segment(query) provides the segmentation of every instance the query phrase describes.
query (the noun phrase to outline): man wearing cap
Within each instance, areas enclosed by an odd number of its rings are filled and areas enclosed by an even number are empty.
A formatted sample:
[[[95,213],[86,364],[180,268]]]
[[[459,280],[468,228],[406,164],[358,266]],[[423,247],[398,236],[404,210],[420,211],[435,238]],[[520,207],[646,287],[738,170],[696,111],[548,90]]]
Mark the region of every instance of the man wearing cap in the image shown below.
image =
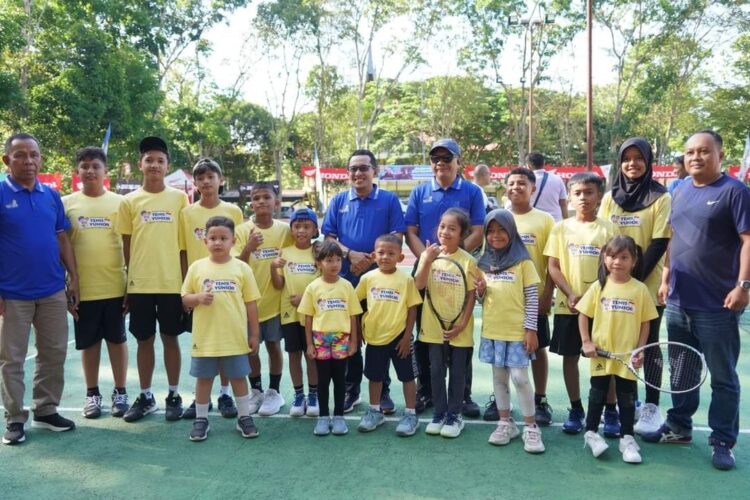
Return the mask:
[[[129,330],[138,341],[137,362],[141,393],[123,417],[126,422],[134,422],[158,410],[152,387],[152,379],[155,363],[154,341],[158,322],[158,326],[164,350],[164,360],[169,386],[165,414],[166,420],[177,420],[183,415],[182,400],[178,391],[181,362],[178,336],[185,331],[187,313],[183,310],[180,292],[187,267],[181,235],[180,213],[189,203],[185,193],[167,186],[164,181],[169,165],[168,145],[159,137],[146,137],[139,143],[140,155],[138,166],[143,175],[143,186],[126,195],[120,205],[116,225],[118,233],[122,235],[124,259],[128,268],[126,301],[130,311]]]
[[[24,427],[29,412],[22,405],[25,391],[24,372],[31,326],[35,328],[36,364],[33,381],[32,426],[59,432],[74,429],[75,423],[59,415],[58,410],[64,383],[64,362],[66,357],[68,337],[67,305],[78,306],[78,278],[73,250],[65,230],[70,229],[59,194],[37,180],[42,161],[38,140],[29,134],[21,133],[12,136],[5,141],[3,161],[11,173],[0,185],[0,306],[0,371],[2,378],[0,389],[5,410],[6,430],[2,442],[11,445],[26,441]],[[66,299],[65,269],[68,273],[68,295]]]
[[[483,225],[486,212],[481,188],[472,183],[466,181],[458,174],[461,163],[461,149],[454,140],[447,138],[435,141],[429,152],[432,170],[434,174],[433,179],[418,186],[411,192],[405,216],[407,228],[406,243],[418,259],[428,242],[432,243],[437,241],[436,230],[442,215],[448,208],[455,207],[463,208],[469,213],[471,224],[470,234],[464,241],[464,250],[471,252],[481,246],[483,238]],[[430,366],[427,345],[418,340],[415,345],[415,352],[420,375],[417,409],[422,411],[431,404]],[[467,380],[463,415],[472,417],[479,416],[479,408],[471,399],[471,366],[467,371]]]
[[[371,255],[374,250],[375,239],[384,234],[403,235],[406,229],[402,210],[397,196],[393,193],[383,190],[372,182],[377,172],[377,163],[374,154],[368,150],[362,149],[353,152],[348,161],[351,189],[338,194],[332,199],[323,223],[322,231],[326,239],[337,240],[344,253],[344,260],[340,274],[356,287],[362,274],[376,267]],[[356,354],[350,357],[347,366],[347,392],[344,411],[349,413],[360,401],[360,388],[363,372],[363,359],[360,349]],[[382,410],[388,414],[395,410],[389,396],[387,380],[384,385],[381,401]]]

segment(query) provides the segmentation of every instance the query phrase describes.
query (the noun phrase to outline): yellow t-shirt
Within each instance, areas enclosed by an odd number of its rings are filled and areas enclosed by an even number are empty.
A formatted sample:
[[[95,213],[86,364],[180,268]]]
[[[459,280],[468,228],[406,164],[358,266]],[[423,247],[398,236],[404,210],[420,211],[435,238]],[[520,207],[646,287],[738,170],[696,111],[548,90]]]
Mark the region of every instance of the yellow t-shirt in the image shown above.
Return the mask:
[[[600,348],[615,353],[627,352],[637,347],[642,323],[652,320],[658,316],[654,303],[646,286],[634,278],[621,285],[608,280],[603,290],[598,281],[592,285],[578,303],[577,308],[582,314],[593,318],[593,330],[591,334],[592,341]],[[591,376],[614,375],[633,380],[637,380],[627,368],[617,361],[605,358],[597,357],[591,359]]]
[[[532,260],[525,260],[499,273],[483,273],[487,284],[483,305],[482,326],[482,337],[493,340],[512,341],[523,341],[525,333],[524,325],[525,313],[525,303],[524,288],[539,283],[539,278]]]
[[[306,287],[298,310],[298,314],[313,316],[313,330],[323,332],[351,333],[351,317],[362,313],[361,305],[350,282],[340,277],[335,283],[328,283],[320,277],[315,279]]]
[[[553,217],[549,214],[533,207],[531,211],[524,214],[513,214],[517,227],[518,233],[523,241],[530,256],[540,280],[538,287],[539,298],[541,298],[544,292],[544,284],[546,279],[548,259],[544,254],[544,250],[548,239],[555,222]]]
[[[423,302],[412,277],[401,271],[397,270],[390,274],[385,274],[378,269],[363,274],[355,291],[359,300],[367,300],[367,310],[363,316],[362,322],[363,338],[368,344],[377,346],[389,344],[405,330],[408,309]]]
[[[181,227],[179,221],[181,211],[188,205],[188,199],[185,193],[170,187],[166,187],[161,193],[150,193],[141,188],[126,195],[120,205],[116,227],[119,234],[131,236],[130,245],[130,260],[128,270],[127,293],[180,293],[182,282],[182,275],[180,261],[180,236]]]
[[[259,233],[263,236],[263,244],[250,255],[248,263],[253,271],[259,288],[261,292],[261,298],[258,302],[259,321],[265,321],[280,314],[281,290],[276,290],[272,284],[270,274],[270,263],[278,257],[281,249],[293,244],[290,228],[288,224],[273,219],[271,227],[264,229],[258,228],[253,221],[248,221],[239,226],[236,230],[236,241],[233,252],[238,256],[249,239],[252,229]]]
[[[669,218],[671,207],[671,196],[667,193],[661,196],[650,206],[637,212],[625,212],[612,198],[610,191],[603,198],[599,211],[599,217],[609,221],[618,226],[621,234],[632,237],[645,253],[653,239],[666,238],[671,238],[671,228],[669,224]],[[661,282],[661,278],[664,265],[664,256],[644,281],[651,294],[653,300],[657,302],[657,293]]]
[[[544,251],[544,255],[559,259],[562,273],[568,282],[574,294],[581,295],[597,280],[600,250],[609,239],[618,233],[617,228],[611,222],[598,218],[591,222],[579,222],[573,217],[555,224],[551,232]],[[561,290],[556,297],[555,314],[577,314],[567,307],[567,298]]]
[[[77,264],[80,286],[80,300],[89,301],[121,297],[125,294],[126,275],[121,236],[115,231],[117,215],[123,197],[107,190],[101,197],[90,197],[81,192],[73,193],[62,198],[66,216],[71,224],[70,236]]]
[[[291,304],[289,297],[292,295],[302,295],[309,284],[320,275],[314,259],[312,247],[304,250],[293,245],[282,248],[282,256],[286,261],[286,265],[281,269],[285,280],[281,296],[280,308],[281,314],[281,324],[285,324],[298,322],[304,326],[304,318],[297,313],[297,308]]]
[[[443,343],[443,328],[438,319],[434,314],[429,304],[425,304],[422,309],[421,328],[419,335],[419,340],[428,343]],[[446,256],[459,262],[466,275],[467,285],[468,291],[474,291],[474,281],[478,274],[478,270],[475,259],[466,251],[459,248],[455,253]],[[474,325],[473,316],[471,316],[465,329],[450,341],[450,344],[457,347],[473,347],[473,331]],[[430,272],[443,271],[451,269],[451,266],[447,266],[443,265],[441,260],[437,260],[433,262]]]
[[[201,206],[199,202],[194,203],[184,208],[181,213],[180,220],[182,228],[180,233],[181,241],[181,247],[186,250],[188,265],[201,258],[207,257],[209,254],[204,241],[205,235],[205,225],[209,218],[216,216],[225,216],[234,222],[236,231],[237,227],[243,223],[243,217],[242,212],[239,207],[233,204],[221,201],[220,204],[213,208],[206,208]]]
[[[248,341],[248,321],[246,303],[256,301],[260,296],[252,271],[247,264],[235,259],[223,264],[213,262],[207,257],[195,261],[189,268],[181,292],[182,296],[207,291],[213,292],[213,302],[209,305],[200,304],[193,309],[192,344],[192,357],[214,357],[246,354],[250,352]]]

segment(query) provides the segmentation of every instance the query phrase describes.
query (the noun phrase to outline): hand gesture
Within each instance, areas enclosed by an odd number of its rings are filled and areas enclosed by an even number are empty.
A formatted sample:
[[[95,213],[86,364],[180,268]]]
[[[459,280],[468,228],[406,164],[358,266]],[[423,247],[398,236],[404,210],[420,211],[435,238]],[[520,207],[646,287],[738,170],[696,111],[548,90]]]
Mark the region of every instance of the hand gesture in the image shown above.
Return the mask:
[[[213,293],[204,291],[197,294],[198,302],[200,304],[205,305],[207,306],[212,304],[214,298]]]
[[[272,269],[279,269],[283,268],[286,264],[287,261],[282,257],[282,252],[280,251],[278,257],[272,260],[271,264],[270,264]]]
[[[433,243],[432,245],[428,239],[426,242],[426,246],[420,257],[422,259],[429,263],[434,261],[440,254],[442,250],[440,245]]]
[[[262,234],[258,232],[255,232],[255,228],[252,228],[247,242],[244,249],[253,252],[262,245],[264,240]]]

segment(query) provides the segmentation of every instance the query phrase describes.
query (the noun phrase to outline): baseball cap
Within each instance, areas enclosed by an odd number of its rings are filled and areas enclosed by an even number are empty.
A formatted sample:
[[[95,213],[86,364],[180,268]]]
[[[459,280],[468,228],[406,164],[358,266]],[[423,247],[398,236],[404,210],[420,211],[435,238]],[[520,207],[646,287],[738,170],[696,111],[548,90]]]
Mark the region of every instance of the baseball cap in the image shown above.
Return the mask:
[[[294,211],[290,218],[290,226],[294,221],[301,220],[311,220],[318,227],[318,220],[317,216],[313,210],[309,208],[301,208]]]
[[[144,138],[140,141],[139,150],[141,154],[145,153],[149,151],[160,151],[164,153],[169,156],[168,148],[166,142],[162,139],[158,137],[154,136],[150,136]]]
[[[446,149],[455,156],[460,157],[461,155],[461,149],[457,143],[453,139],[447,138],[443,138],[433,143],[429,152],[431,155],[436,148],[442,148]]]

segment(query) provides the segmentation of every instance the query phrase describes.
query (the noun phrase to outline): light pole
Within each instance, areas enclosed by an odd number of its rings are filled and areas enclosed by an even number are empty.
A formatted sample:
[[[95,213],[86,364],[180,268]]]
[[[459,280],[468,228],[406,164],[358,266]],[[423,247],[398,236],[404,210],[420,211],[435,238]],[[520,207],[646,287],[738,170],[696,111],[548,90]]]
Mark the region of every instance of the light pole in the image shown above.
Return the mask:
[[[587,65],[588,69],[587,82],[587,162],[586,166],[588,171],[593,171],[593,95],[592,74],[592,48],[593,14],[593,0],[587,0],[587,59],[588,57]]]

